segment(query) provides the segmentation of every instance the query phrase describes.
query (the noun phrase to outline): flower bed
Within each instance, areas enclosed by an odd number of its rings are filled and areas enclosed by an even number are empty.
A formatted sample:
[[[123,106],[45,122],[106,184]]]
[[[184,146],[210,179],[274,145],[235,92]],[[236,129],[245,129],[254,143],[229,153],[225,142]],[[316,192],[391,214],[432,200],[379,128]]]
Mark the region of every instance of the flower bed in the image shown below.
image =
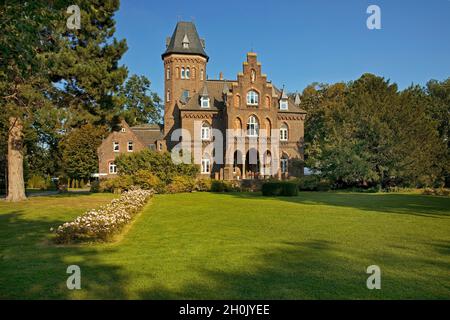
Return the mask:
[[[122,193],[120,198],[112,200],[110,203],[98,209],[93,209],[88,211],[71,222],[67,222],[60,226],[55,230],[56,234],[56,242],[61,243],[70,243],[74,241],[94,241],[99,240],[104,241],[108,240],[111,236],[117,233],[127,224],[131,221],[135,214],[141,210],[153,194],[153,190],[146,190],[136,189]]]

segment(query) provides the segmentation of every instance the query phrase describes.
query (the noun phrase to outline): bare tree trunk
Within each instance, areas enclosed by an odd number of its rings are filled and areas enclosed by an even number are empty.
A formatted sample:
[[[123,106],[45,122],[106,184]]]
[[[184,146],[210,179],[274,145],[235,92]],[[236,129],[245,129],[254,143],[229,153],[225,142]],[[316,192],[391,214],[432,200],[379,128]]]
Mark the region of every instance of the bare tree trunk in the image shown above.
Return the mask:
[[[8,192],[6,200],[14,202],[26,200],[23,171],[23,125],[20,119],[16,117],[10,117],[9,121],[10,123],[10,128],[8,136],[8,160],[7,158],[8,166]]]

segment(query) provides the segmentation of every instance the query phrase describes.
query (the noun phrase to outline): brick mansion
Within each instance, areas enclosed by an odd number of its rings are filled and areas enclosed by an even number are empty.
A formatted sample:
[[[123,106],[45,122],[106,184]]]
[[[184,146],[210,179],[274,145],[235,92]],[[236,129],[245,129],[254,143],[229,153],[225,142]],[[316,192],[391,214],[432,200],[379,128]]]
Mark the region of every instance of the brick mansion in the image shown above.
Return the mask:
[[[113,160],[118,154],[138,151],[147,148],[160,152],[171,151],[182,142],[189,147],[199,146],[199,157],[194,157],[194,162],[200,166],[202,176],[226,180],[242,179],[283,178],[303,175],[303,147],[305,111],[300,108],[300,99],[298,95],[291,96],[283,89],[278,88],[268,80],[267,75],[263,73],[261,64],[257,59],[256,53],[249,52],[243,64],[242,72],[238,73],[235,79],[224,79],[221,72],[219,79],[212,80],[207,77],[207,68],[209,57],[205,50],[205,40],[200,38],[193,22],[178,22],[172,35],[166,39],[166,49],[162,55],[164,67],[164,125],[143,125],[131,127],[123,120],[119,130],[111,132],[98,149],[100,176],[111,176],[118,172]],[[217,138],[213,132],[219,132],[224,137],[221,148],[214,148]],[[232,139],[224,139],[230,129],[237,133]],[[224,161],[216,161],[218,157]]]

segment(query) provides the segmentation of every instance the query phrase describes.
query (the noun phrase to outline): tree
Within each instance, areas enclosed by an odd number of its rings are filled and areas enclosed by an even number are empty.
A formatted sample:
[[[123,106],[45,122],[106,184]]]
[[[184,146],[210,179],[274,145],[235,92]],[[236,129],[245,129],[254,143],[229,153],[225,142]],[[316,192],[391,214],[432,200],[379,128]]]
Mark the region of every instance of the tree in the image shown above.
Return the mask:
[[[98,168],[97,147],[101,144],[102,138],[106,135],[107,131],[105,126],[95,126],[91,124],[88,124],[73,130],[68,134],[66,136],[61,143],[63,168],[68,177],[79,180],[82,179],[90,179],[92,173],[98,172]]]
[[[82,29],[75,31],[67,30],[65,24],[66,20],[65,11],[70,1],[47,0],[26,2],[14,1],[3,4],[0,8],[2,33],[0,35],[0,92],[4,93],[0,100],[1,106],[9,116],[8,127],[8,200],[17,201],[25,199],[23,177],[24,137],[24,128],[32,127],[37,110],[47,109],[51,110],[58,107],[65,109],[69,115],[65,120],[65,126],[79,126],[87,122],[105,123],[113,117],[118,106],[116,94],[127,75],[127,69],[118,65],[119,60],[127,48],[125,40],[119,41],[113,38],[115,30],[113,16],[119,5],[119,0],[87,0],[79,1]]]
[[[439,138],[435,124],[426,114],[427,96],[422,88],[414,86],[399,93],[396,85],[382,78],[369,74],[364,74],[360,79],[346,84],[310,86],[303,93],[302,105],[308,112],[305,130],[307,165],[316,170],[339,186],[380,186],[429,184],[436,181],[440,168],[439,160],[442,156],[444,148]]]
[[[163,107],[161,103],[161,100],[156,93],[150,91],[150,80],[144,76],[132,75],[121,89],[119,93],[121,107],[120,114],[130,126],[146,123],[161,123]]]

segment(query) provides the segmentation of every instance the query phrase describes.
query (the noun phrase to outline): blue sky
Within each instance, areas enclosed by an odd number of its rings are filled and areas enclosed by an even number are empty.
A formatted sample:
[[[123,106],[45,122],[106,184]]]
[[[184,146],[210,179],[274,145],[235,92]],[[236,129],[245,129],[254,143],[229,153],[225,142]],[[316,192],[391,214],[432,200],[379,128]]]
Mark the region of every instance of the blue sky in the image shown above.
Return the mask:
[[[117,22],[117,39],[126,38],[129,49],[120,62],[128,66],[130,73],[145,74],[152,82],[151,89],[163,97],[163,67],[161,55],[165,48],[165,38],[171,35],[178,20],[195,21],[200,36],[206,40],[206,51],[210,58],[207,70],[210,79],[215,79],[222,70],[226,79],[235,79],[248,52],[253,48],[262,64],[263,72],[280,88],[283,84],[290,91],[301,91],[311,82],[322,82],[331,83],[356,79],[366,72],[377,74],[397,83],[401,89],[413,84],[424,84],[430,79],[442,80],[450,76],[450,0],[370,0],[280,0],[276,1],[262,0],[229,0],[225,1],[185,0],[148,1],[140,0],[122,0],[120,9],[116,16]],[[366,27],[367,7],[373,3],[381,8],[381,30],[370,30]]]

